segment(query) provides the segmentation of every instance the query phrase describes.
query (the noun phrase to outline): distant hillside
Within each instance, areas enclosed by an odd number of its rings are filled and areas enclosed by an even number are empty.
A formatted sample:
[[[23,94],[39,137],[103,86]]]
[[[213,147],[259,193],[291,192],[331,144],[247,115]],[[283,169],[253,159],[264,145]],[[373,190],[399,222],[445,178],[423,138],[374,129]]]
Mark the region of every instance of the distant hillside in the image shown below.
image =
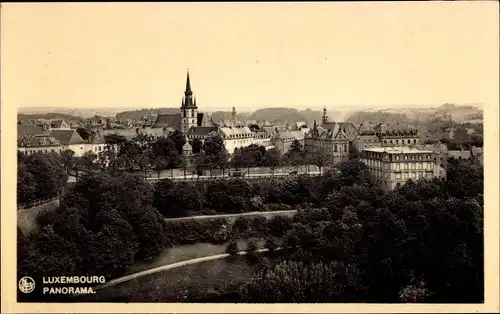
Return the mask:
[[[299,110],[291,108],[286,108],[265,108],[256,110],[253,114],[250,115],[249,119],[254,120],[265,120],[269,121],[273,123],[279,123],[290,122],[290,123],[302,121],[306,122],[307,125],[312,126],[315,120],[319,123],[321,123],[323,112],[319,110],[313,110],[309,109],[303,110]],[[343,121],[344,113],[340,111],[336,111],[328,110],[327,114],[330,121]]]
[[[116,114],[117,121],[118,120],[127,120],[125,119],[139,120],[143,119],[144,116],[151,114],[167,114],[180,113],[180,109],[178,108],[146,108],[144,109],[132,110],[120,112]]]
[[[18,122],[19,120],[40,119],[45,119],[49,120],[54,119],[60,119],[68,121],[69,120],[80,120],[83,118],[82,117],[61,113],[53,113],[51,112],[49,113],[26,114],[20,114],[20,112],[17,116]]]
[[[125,109],[103,107],[101,108],[92,108],[88,107],[82,108],[75,108],[53,107],[22,107],[18,109],[18,113],[28,115],[35,115],[50,113],[56,113],[68,115],[73,116],[80,118],[91,118],[96,115],[103,116],[114,116],[118,112],[122,111]]]
[[[210,115],[214,122],[216,122],[222,120],[231,120],[232,118],[232,112],[230,111],[215,111],[210,114]],[[237,111],[237,115],[236,119],[239,120],[249,120],[251,115],[250,113],[238,113]]]
[[[397,123],[406,124],[410,123],[410,120],[405,113],[398,113],[383,111],[370,112],[368,111],[356,111],[347,118],[347,121],[352,123],[357,126],[363,123],[369,123],[373,124],[377,123],[388,124],[395,124]]]

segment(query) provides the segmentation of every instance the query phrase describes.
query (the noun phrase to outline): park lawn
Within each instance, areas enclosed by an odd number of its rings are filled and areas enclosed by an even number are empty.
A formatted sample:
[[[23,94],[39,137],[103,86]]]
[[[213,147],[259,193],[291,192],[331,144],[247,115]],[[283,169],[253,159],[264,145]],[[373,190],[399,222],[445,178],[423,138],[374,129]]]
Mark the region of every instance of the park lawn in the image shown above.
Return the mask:
[[[189,265],[141,277],[100,290],[93,296],[93,300],[87,301],[112,302],[188,302],[210,296],[236,291],[240,286],[248,281],[255,272],[258,271],[259,266],[248,262],[246,256],[239,256],[234,260],[227,258],[203,262],[197,264]],[[265,258],[273,259],[272,255],[266,254]]]
[[[199,243],[187,245],[183,245],[166,248],[158,257],[151,262],[147,263],[137,263],[129,268],[126,275],[174,263],[188,260],[208,256],[226,253],[227,243],[217,245],[209,243]],[[246,250],[246,240],[242,239],[237,240],[239,250]],[[264,246],[265,240],[258,240],[258,248],[263,248]]]

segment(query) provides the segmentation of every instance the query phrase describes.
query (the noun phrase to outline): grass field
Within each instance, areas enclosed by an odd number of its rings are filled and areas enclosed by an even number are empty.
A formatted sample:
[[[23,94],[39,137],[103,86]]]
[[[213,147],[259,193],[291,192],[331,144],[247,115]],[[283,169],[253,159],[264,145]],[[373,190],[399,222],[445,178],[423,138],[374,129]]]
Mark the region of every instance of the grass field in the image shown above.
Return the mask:
[[[151,262],[147,263],[138,263],[131,267],[126,273],[129,274],[165,265],[201,257],[225,253],[227,243],[217,245],[209,243],[197,243],[197,244],[177,246],[165,249],[165,251],[157,258]],[[246,240],[237,240],[239,249],[242,250],[246,249]],[[263,248],[265,240],[261,240],[257,243],[259,248]]]
[[[247,282],[253,274],[257,271],[259,266],[249,263],[245,256],[240,256],[233,260],[229,258],[204,262],[149,275],[107,288],[98,291],[90,301],[109,302],[190,302],[209,296],[217,295],[237,290],[241,285]],[[273,259],[272,255],[266,254],[265,258],[269,259]]]

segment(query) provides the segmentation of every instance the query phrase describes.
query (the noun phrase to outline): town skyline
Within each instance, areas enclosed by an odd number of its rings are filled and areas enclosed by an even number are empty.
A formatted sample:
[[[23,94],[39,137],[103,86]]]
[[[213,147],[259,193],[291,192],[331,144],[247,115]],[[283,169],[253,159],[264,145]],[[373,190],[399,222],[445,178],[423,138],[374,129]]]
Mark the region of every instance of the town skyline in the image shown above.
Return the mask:
[[[128,109],[169,107],[180,107],[186,71],[189,67],[194,93],[200,109],[207,112],[236,108],[240,112],[276,107],[319,110],[325,106],[330,110],[349,108],[353,110],[369,107],[433,107],[448,103],[493,106],[498,80],[495,65],[498,44],[489,38],[497,29],[491,25],[499,20],[486,3],[452,3],[415,3],[403,4],[361,3],[268,4],[265,11],[257,4],[208,3],[204,4],[90,4],[59,4],[9,4],[2,7],[2,39],[2,105],[18,107]],[[49,22],[41,23],[40,17]]]

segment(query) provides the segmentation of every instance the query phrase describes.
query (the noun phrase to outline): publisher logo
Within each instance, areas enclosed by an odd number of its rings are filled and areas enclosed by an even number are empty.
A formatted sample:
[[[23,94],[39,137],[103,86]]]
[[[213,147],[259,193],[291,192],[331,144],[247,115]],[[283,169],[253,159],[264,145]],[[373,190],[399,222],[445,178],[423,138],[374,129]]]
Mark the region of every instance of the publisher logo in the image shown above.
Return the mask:
[[[18,284],[19,290],[23,293],[28,294],[34,291],[35,287],[35,282],[33,278],[26,276],[22,278],[21,278]]]

